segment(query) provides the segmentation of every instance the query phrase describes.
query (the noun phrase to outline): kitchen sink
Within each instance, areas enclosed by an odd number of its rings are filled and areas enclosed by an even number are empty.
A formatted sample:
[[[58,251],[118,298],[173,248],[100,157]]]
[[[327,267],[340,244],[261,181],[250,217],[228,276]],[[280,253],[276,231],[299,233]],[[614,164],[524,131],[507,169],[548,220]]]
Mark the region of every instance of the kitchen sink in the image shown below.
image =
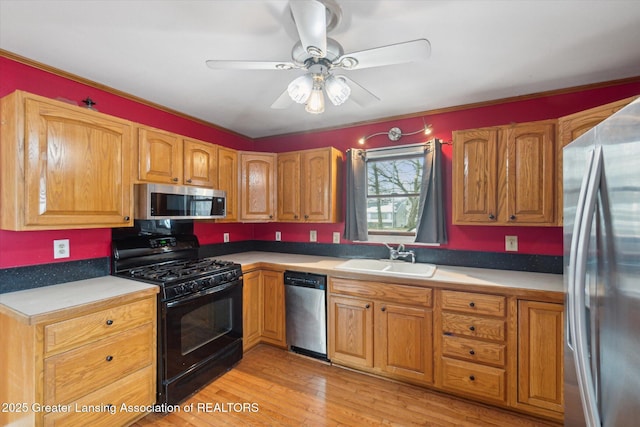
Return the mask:
[[[351,259],[336,266],[334,269],[348,271],[357,271],[366,273],[379,274],[397,277],[429,278],[434,275],[437,265],[424,263],[409,263],[404,261],[369,259]]]

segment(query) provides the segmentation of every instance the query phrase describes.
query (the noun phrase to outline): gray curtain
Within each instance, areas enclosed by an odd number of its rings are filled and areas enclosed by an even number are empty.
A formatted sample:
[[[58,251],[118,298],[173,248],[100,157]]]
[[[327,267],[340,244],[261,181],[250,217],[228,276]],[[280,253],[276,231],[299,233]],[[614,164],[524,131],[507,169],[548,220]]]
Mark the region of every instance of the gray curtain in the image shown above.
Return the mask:
[[[425,243],[447,243],[445,212],[443,202],[441,152],[441,144],[439,140],[435,139],[428,143],[425,150],[424,166],[422,178],[418,218],[418,223],[416,231],[416,242]]]
[[[367,187],[365,155],[364,150],[354,149],[347,150],[346,169],[346,204],[345,221],[344,238],[349,240],[368,241],[367,216],[367,199],[366,201]]]

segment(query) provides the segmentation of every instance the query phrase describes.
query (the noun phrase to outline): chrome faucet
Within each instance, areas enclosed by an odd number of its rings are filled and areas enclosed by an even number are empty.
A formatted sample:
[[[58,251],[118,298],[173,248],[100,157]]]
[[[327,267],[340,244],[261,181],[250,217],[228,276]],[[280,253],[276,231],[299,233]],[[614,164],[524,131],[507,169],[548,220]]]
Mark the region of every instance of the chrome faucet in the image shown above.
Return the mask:
[[[384,243],[389,250],[389,260],[395,260],[404,259],[406,262],[408,257],[409,259],[410,257],[411,263],[415,263],[415,252],[412,250],[405,251],[405,248],[403,244],[399,244],[397,249],[395,249],[388,244]]]

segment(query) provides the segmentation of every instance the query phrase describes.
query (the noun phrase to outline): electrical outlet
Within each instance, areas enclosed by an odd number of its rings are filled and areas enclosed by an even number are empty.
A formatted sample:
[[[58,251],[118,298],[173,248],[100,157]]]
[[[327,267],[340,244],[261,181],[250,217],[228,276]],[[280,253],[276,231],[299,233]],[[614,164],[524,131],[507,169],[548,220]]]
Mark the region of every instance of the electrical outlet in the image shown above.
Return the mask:
[[[229,233],[224,233],[223,236],[223,241],[226,243],[230,241],[230,238]]]
[[[341,233],[339,232],[333,232],[333,243],[336,244],[340,244],[341,238]]]
[[[275,234],[275,241],[281,241],[281,233],[280,231],[276,231]]]
[[[518,250],[518,237],[516,236],[505,236],[505,250],[508,251],[513,251],[517,252]]]
[[[309,236],[310,242],[317,242],[317,231],[315,230],[310,230],[310,234]]]
[[[70,256],[69,239],[63,239],[61,240],[53,240],[54,259],[64,258],[68,258]]]

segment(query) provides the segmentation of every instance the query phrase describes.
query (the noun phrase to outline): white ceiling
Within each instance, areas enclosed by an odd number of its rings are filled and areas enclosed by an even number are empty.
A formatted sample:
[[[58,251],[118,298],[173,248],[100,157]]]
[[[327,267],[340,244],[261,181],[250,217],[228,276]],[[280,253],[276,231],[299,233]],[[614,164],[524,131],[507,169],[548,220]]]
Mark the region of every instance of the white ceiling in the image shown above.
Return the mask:
[[[271,110],[270,105],[303,70],[275,71],[236,71],[208,69],[204,60],[214,59],[290,61],[291,48],[298,39],[286,0],[130,0],[126,1],[74,0],[0,0],[0,48],[131,94],[253,138],[337,126],[447,107],[635,76],[640,75],[640,0],[465,0],[339,0],[344,20],[329,34],[349,52],[421,38],[430,40],[433,54],[424,62],[343,72],[382,99],[365,109],[350,101],[337,108],[329,103],[324,114],[310,115],[297,103],[285,110]]]

